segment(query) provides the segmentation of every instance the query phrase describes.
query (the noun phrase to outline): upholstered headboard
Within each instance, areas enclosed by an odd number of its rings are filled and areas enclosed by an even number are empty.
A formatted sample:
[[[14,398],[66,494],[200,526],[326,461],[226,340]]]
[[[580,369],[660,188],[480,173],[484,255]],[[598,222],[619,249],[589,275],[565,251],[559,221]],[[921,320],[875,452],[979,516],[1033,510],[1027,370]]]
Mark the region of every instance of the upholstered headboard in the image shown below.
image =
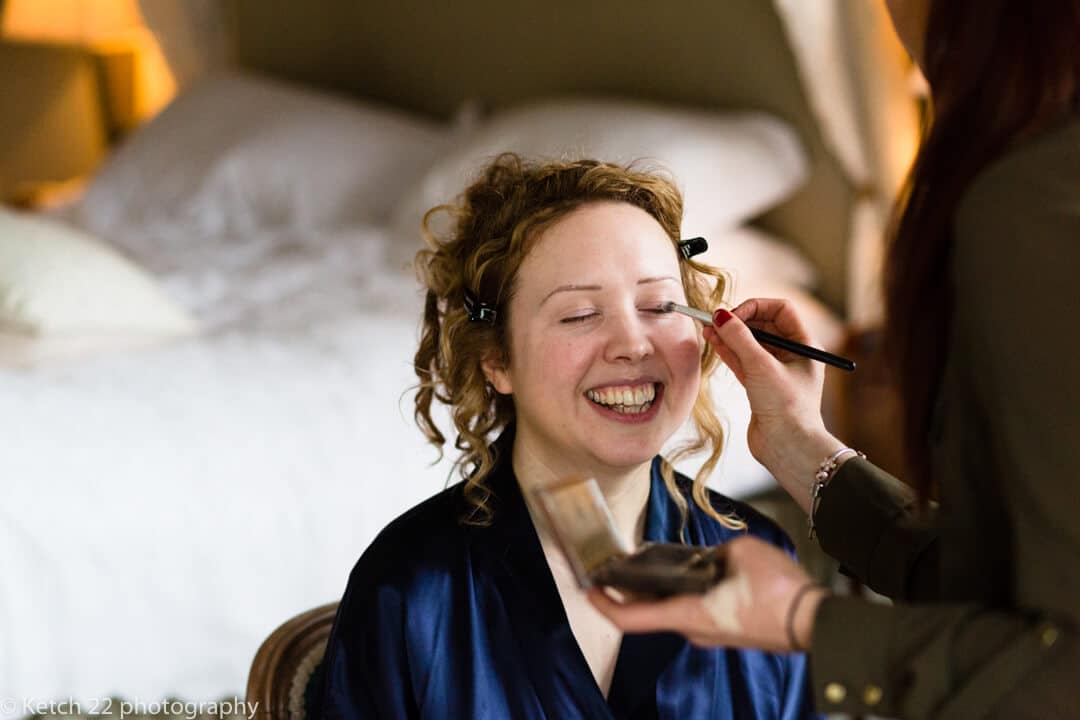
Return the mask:
[[[543,96],[575,94],[619,95],[701,107],[753,109],[771,112],[792,124],[801,135],[812,162],[812,177],[799,193],[758,221],[762,226],[792,240],[818,265],[822,277],[821,298],[843,312],[850,217],[855,191],[827,147],[805,94],[779,17],[769,0],[685,0],[665,5],[622,0],[551,0],[521,3],[502,0],[457,0],[440,4],[421,0],[308,0],[226,0],[226,25],[237,63],[246,68],[448,119],[466,100],[496,109]]]

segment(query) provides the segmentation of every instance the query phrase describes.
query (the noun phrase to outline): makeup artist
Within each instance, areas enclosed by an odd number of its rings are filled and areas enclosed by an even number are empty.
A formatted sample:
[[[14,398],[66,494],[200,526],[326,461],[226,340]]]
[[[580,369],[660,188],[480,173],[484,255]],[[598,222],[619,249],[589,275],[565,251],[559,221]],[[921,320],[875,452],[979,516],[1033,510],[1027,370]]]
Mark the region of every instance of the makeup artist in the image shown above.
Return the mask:
[[[589,597],[624,631],[675,629],[699,644],[809,651],[817,710],[909,718],[1055,718],[1080,716],[1080,336],[1076,331],[1080,310],[1080,0],[890,0],[895,27],[929,80],[934,116],[897,210],[886,274],[886,346],[903,402],[903,435],[911,485],[900,483],[825,431],[819,411],[823,374],[820,364],[757,345],[748,329],[753,326],[806,342],[804,327],[789,303],[751,299],[729,314],[720,310],[705,337],[747,390],[753,413],[749,431],[750,449],[804,509],[820,545],[863,582],[896,602],[891,606],[832,596],[777,550],[746,536],[729,544],[729,578],[705,596],[680,596],[663,602],[619,604],[597,590]]]

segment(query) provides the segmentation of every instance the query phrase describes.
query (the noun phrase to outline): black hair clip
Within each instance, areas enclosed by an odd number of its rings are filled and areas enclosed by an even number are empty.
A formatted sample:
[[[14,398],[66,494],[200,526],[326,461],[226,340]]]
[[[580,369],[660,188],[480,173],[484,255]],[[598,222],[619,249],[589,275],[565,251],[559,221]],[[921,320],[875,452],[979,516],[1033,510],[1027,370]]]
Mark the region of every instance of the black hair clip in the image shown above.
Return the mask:
[[[683,258],[688,260],[694,256],[705,252],[708,248],[708,244],[705,238],[701,237],[689,238],[691,239],[682,240],[678,243],[680,252]]]
[[[486,303],[479,300],[470,290],[464,289],[464,304],[468,314],[468,320],[471,322],[485,322],[491,325],[494,325],[497,313],[495,309]]]

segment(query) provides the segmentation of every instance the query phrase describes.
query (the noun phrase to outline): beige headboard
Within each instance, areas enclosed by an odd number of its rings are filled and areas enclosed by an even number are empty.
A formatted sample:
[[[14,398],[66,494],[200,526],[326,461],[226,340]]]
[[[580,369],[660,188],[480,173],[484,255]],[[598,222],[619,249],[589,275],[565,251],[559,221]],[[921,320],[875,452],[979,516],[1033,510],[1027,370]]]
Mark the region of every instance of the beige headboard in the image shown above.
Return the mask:
[[[392,0],[226,0],[226,24],[237,62],[243,67],[446,119],[467,99],[495,109],[538,97],[565,94],[621,95],[700,107],[757,109],[770,112],[790,122],[800,133],[811,158],[812,178],[798,194],[759,220],[760,225],[790,239],[818,265],[822,275],[821,298],[843,313],[850,211],[855,192],[825,145],[804,93],[778,17],[770,0],[683,0],[662,4],[633,0],[547,0],[543,2]]]

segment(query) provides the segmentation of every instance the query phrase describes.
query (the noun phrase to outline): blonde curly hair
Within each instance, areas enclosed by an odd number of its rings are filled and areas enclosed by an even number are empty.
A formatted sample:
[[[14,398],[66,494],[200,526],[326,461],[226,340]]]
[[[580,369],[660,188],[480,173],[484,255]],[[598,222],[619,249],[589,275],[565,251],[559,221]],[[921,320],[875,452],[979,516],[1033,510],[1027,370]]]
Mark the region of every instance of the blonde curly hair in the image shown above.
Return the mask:
[[[419,279],[427,289],[421,338],[414,365],[419,379],[414,414],[418,426],[442,456],[446,438],[432,418],[432,404],[436,400],[448,406],[457,435],[454,446],[461,453],[455,465],[462,478],[469,510],[462,523],[485,526],[492,520],[491,491],[486,482],[496,462],[488,439],[515,419],[513,396],[497,394],[488,383],[481,362],[492,354],[508,362],[510,347],[505,309],[513,295],[519,268],[543,229],[582,205],[605,201],[628,203],[646,211],[661,225],[678,251],[683,204],[681,194],[670,179],[656,172],[592,160],[534,163],[510,153],[498,156],[464,192],[456,204],[433,207],[423,218],[423,232],[428,248],[418,252],[415,263]],[[662,464],[662,475],[668,490],[686,522],[688,506],[675,481],[674,461],[708,447],[709,455],[692,482],[692,498],[701,509],[731,529],[743,529],[746,525],[735,516],[719,514],[709,502],[705,482],[718,462],[723,447],[724,429],[713,407],[709,380],[718,358],[706,344],[701,355],[701,384],[691,412],[697,436],[677,449]],[[681,281],[691,306],[716,307],[723,304],[728,279],[721,270],[691,260],[680,262]],[[498,309],[495,323],[469,321],[465,300],[467,292]],[[429,226],[433,215],[447,212],[455,222],[444,237],[438,237]]]

